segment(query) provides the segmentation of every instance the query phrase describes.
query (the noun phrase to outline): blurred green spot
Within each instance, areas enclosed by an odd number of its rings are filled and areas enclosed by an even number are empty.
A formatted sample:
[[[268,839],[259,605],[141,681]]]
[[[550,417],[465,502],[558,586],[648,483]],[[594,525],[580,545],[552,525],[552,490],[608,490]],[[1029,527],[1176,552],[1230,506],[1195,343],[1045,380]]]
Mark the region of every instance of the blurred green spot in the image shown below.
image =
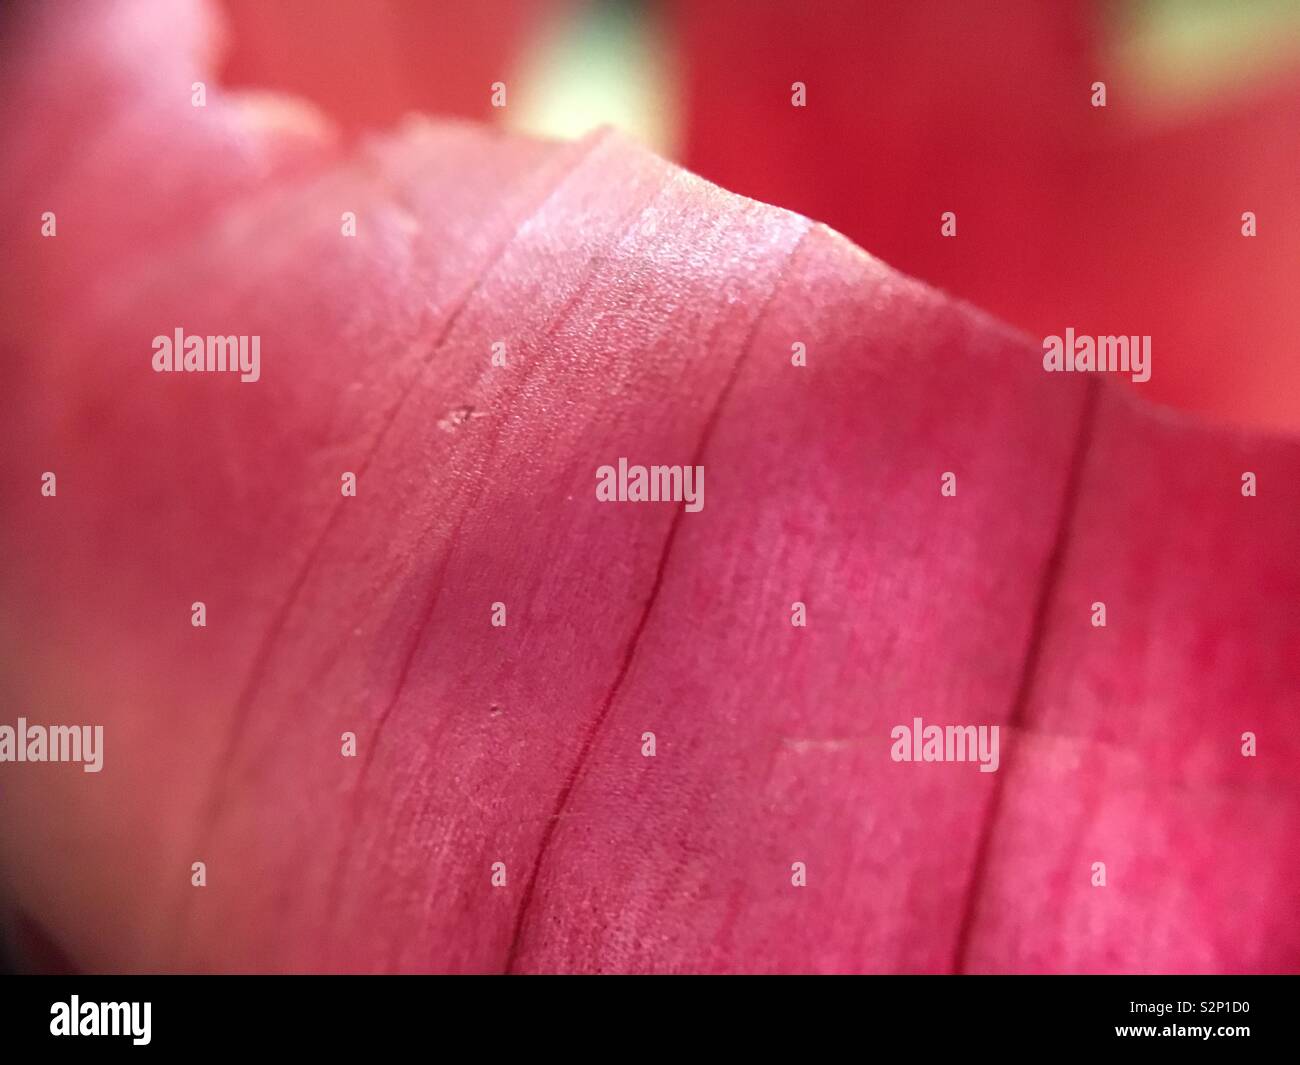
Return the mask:
[[[654,6],[623,0],[581,4],[545,30],[520,65],[505,122],[509,128],[534,135],[571,139],[602,125],[614,125],[661,154],[671,156],[678,142],[679,122],[674,55],[671,41]]]
[[[1199,102],[1207,96],[1251,91],[1285,73],[1300,69],[1300,0],[1128,0],[1116,9],[1122,59],[1152,91],[1170,104]]]

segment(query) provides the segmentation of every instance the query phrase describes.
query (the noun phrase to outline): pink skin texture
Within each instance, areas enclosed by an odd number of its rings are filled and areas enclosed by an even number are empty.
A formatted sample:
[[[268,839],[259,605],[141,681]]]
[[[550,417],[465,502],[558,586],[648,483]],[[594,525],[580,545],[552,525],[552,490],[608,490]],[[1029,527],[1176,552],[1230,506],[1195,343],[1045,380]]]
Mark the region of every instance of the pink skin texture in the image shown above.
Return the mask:
[[[33,921],[86,971],[315,972],[1276,972],[1300,968],[1299,525],[1296,442],[1200,426],[1096,375],[1044,373],[1038,342],[897,273],[821,224],[723,191],[606,131],[569,145],[511,139],[475,126],[414,119],[345,148],[300,106],[224,92],[213,77],[213,13],[199,4],[94,3],[67,24],[53,4],[25,13],[3,71],[0,461],[0,624],[5,720],[104,725],[104,768],[0,764],[0,888],[8,922]],[[890,730],[914,719],[1001,728],[1000,768],[892,760]],[[175,330],[261,337],[261,376],[153,372],[150,342]],[[705,505],[598,502],[595,470],[619,460],[705,467]],[[41,236],[41,212],[56,212],[57,237]],[[207,80],[206,107],[191,106],[193,81]],[[57,496],[40,494],[42,472],[57,473]]]

